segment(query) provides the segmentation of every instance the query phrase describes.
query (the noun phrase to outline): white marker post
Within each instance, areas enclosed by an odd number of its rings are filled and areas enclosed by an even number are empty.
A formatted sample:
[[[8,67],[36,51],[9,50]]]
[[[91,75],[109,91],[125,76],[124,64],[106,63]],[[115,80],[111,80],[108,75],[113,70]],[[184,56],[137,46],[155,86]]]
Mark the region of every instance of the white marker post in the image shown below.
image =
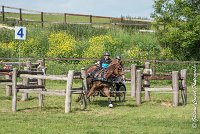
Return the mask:
[[[26,40],[26,27],[17,27],[16,25],[15,30],[15,39],[20,40]],[[19,70],[20,68],[20,45],[22,44],[19,44],[19,49],[18,47],[19,51]]]

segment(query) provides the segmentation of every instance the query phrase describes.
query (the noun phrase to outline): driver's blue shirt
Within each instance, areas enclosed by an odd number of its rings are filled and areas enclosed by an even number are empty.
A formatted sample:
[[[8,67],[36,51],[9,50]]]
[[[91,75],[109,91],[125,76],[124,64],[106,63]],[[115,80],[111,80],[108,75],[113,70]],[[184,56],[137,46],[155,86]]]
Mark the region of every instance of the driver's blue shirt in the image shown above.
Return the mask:
[[[105,69],[107,68],[112,61],[110,58],[106,59],[102,58],[100,61],[100,66]]]
[[[104,63],[102,63],[102,68],[106,69],[109,65],[110,64]]]

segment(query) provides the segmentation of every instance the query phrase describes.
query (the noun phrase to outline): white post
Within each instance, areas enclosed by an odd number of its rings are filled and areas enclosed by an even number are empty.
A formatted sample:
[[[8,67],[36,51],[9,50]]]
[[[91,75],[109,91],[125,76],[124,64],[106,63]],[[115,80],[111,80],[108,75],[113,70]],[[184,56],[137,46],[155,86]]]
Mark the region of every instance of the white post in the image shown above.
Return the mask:
[[[173,106],[176,106],[174,107],[178,106],[179,100],[179,86],[178,79],[179,81],[178,71],[172,71],[172,77],[173,91]]]
[[[136,65],[134,64],[132,65],[131,66],[131,97],[135,97],[136,95]]]
[[[71,110],[71,92],[72,88],[73,80],[74,71],[73,70],[69,70],[71,71],[68,71],[68,76],[66,88],[66,92],[65,107],[65,113],[69,113]]]
[[[24,101],[28,100],[28,93],[22,93],[22,99],[20,100]],[[27,78],[23,78],[23,82],[22,80],[23,85],[27,85],[25,86],[29,85],[29,79]],[[25,70],[27,71],[31,69],[27,66],[28,67],[24,67],[24,71]],[[28,61],[27,63],[29,63]]]
[[[12,95],[13,93],[12,100],[12,111],[15,112],[16,112],[17,108],[17,89],[16,88],[17,82],[16,78],[17,80],[17,70],[18,69],[14,68],[12,74],[13,72],[12,77]]]
[[[142,70],[137,70],[136,75],[136,83],[137,81],[136,90],[136,104],[139,105],[141,104],[141,94],[142,84],[141,71]]]

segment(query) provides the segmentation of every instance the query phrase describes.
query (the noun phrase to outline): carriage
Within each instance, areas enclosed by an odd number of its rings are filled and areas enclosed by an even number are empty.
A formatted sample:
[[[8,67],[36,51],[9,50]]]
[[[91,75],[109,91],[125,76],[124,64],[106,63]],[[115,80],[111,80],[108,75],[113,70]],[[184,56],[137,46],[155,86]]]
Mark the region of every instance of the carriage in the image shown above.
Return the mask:
[[[117,78],[113,79],[111,82],[110,80],[111,85],[109,89],[110,95],[111,97],[115,97],[115,101],[117,101],[117,98],[120,102],[124,102],[125,100],[126,93],[126,89],[125,82],[120,78]],[[95,97],[95,96],[106,97],[107,97],[103,91],[101,90],[97,91],[95,91],[92,97],[93,97],[93,101]]]
[[[115,101],[124,102],[125,102],[126,94],[126,90],[125,81],[124,81],[120,78],[121,79],[117,78],[116,79],[109,83],[111,83],[110,89],[109,87],[110,97],[114,97],[115,99]],[[86,98],[87,93],[83,92],[82,92],[77,100],[80,100],[79,103],[80,101],[80,105],[82,110],[86,109],[87,105],[87,96]],[[91,95],[89,101],[95,101],[95,97],[98,96],[103,97],[107,97],[107,95],[101,90],[97,91],[95,91],[92,96]]]
[[[122,62],[116,59],[114,59],[106,69],[100,68],[96,65],[90,66],[90,67],[86,69],[87,84],[88,90],[89,88],[88,92],[83,93],[77,98],[76,102],[82,101],[81,102],[81,103],[85,108],[86,102],[86,100],[90,98],[91,97],[100,96],[107,97],[108,99],[108,105],[111,109],[113,106],[111,99],[111,97],[115,97],[115,101],[118,97],[121,102],[125,101],[126,89],[126,87],[123,80],[123,71]]]

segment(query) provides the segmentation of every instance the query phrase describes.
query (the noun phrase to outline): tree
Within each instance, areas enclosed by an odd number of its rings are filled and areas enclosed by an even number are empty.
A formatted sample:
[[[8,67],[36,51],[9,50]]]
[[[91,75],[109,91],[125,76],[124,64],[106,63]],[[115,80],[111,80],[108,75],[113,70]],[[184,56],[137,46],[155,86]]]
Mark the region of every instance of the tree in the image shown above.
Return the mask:
[[[157,23],[158,29],[157,34],[159,38],[159,40],[162,45],[162,47],[166,47],[171,49],[174,55],[180,60],[200,60],[200,0],[155,0],[154,3],[154,12],[152,16],[155,20]]]

